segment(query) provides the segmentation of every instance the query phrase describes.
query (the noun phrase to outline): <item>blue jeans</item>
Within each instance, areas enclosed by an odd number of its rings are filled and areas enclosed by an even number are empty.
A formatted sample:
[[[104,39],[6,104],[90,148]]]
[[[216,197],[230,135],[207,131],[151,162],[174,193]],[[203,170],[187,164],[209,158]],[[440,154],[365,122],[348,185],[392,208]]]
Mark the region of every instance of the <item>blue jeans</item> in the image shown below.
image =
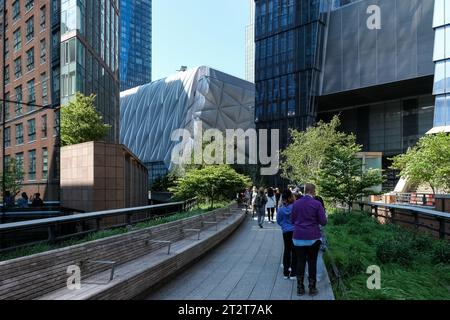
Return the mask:
[[[264,223],[265,217],[265,207],[257,207],[257,209],[258,223],[261,227]]]

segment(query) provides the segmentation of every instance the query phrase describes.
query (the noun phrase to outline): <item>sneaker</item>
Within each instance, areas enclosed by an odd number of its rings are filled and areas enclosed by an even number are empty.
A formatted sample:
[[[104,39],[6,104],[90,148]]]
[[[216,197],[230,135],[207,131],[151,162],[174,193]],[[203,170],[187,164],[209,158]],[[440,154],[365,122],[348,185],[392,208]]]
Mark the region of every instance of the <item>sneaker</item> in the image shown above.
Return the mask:
[[[310,288],[309,291],[309,295],[313,297],[318,295],[319,293],[318,289],[316,288]]]
[[[288,280],[290,278],[288,276],[284,276],[284,280]]]
[[[297,276],[290,276],[290,278],[289,276],[290,280],[295,281],[293,280],[297,280]]]
[[[304,296],[306,292],[304,285],[300,284],[299,286],[298,284],[297,291],[297,295],[300,296]]]

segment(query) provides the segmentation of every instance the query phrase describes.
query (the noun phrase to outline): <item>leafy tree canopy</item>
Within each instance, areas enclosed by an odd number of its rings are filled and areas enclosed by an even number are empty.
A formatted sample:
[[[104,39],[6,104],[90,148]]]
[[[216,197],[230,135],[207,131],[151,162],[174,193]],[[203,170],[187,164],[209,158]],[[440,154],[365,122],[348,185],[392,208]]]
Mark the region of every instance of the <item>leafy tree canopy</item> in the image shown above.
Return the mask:
[[[346,204],[351,211],[353,203],[360,198],[366,196],[371,195],[376,193],[372,188],[377,186],[383,183],[383,176],[380,170],[371,169],[365,170],[362,165],[361,160],[356,157],[357,153],[361,151],[361,146],[357,144],[355,136],[349,134],[344,141],[329,148],[326,153],[322,168],[319,173],[318,184],[319,190],[321,195],[328,200],[335,203]]]
[[[10,191],[12,195],[14,195],[20,192],[23,183],[24,175],[23,169],[23,165],[18,164],[16,160],[12,158],[8,161],[6,165],[5,180],[5,191]],[[3,173],[0,177],[1,178],[3,177]],[[1,182],[2,187],[4,182]]]
[[[95,107],[95,102],[96,96],[93,94],[89,96],[85,96],[80,93],[76,93],[75,99],[70,102],[61,108],[61,145],[66,146],[92,141],[97,141],[103,139],[107,134],[111,126],[104,123],[102,117]]]
[[[297,185],[305,183],[317,183],[320,171],[323,165],[327,151],[333,146],[339,143],[346,138],[346,134],[337,131],[341,123],[339,117],[335,116],[330,123],[320,121],[314,126],[304,131],[291,130],[290,132],[292,143],[281,153],[282,157],[281,169],[283,177]]]
[[[175,187],[170,190],[175,193],[175,197],[181,199],[196,197],[200,198],[200,200],[209,200],[212,208],[215,201],[223,199],[229,199],[235,195],[235,194],[251,184],[249,177],[239,174],[232,168],[228,165],[208,165],[200,168],[194,168],[187,171],[185,175],[178,180]]]
[[[450,134],[446,133],[437,133],[439,134],[427,135],[420,139],[416,146],[408,150],[408,152],[393,158],[393,162],[392,169],[400,170],[400,176],[413,184],[419,185],[425,183],[430,185],[434,192],[441,189],[444,191],[450,191]]]

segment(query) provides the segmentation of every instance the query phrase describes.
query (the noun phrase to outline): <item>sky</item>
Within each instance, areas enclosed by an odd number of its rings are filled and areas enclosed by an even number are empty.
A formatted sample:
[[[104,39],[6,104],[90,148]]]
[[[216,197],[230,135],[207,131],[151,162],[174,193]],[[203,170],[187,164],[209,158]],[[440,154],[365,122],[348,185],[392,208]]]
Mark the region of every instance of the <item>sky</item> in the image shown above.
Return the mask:
[[[164,78],[174,73],[182,66],[194,67],[204,65],[208,66],[241,78],[245,78],[245,28],[248,23],[249,13],[248,0],[153,0],[152,17],[152,80]]]

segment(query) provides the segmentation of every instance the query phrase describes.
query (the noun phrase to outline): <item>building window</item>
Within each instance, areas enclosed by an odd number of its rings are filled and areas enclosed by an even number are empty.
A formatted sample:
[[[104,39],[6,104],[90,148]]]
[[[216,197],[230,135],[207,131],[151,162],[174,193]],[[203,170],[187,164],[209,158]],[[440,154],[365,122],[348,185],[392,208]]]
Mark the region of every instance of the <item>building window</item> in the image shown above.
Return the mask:
[[[22,75],[22,70],[21,57],[20,57],[15,60],[14,59],[15,76],[16,79],[20,78]]]
[[[15,52],[21,49],[21,43],[22,45],[21,38],[21,29],[19,28],[13,33],[14,49]]]
[[[35,65],[34,62],[34,48],[32,48],[26,52],[27,58],[27,70],[29,71],[33,70]]]
[[[36,180],[36,150],[30,150],[28,153],[28,161],[29,159],[28,168],[28,178],[31,182],[32,181]]]
[[[36,102],[35,91],[35,80],[33,79],[27,83],[28,91],[28,103],[33,104]],[[34,110],[34,106],[28,106],[28,111],[30,112]]]
[[[22,145],[24,143],[23,130],[23,124],[18,124],[15,126],[16,136],[16,145]]]
[[[11,128],[9,127],[7,128],[5,128],[5,146],[6,148],[11,146]]]
[[[5,104],[5,119],[8,120],[10,119],[10,101],[9,103],[10,98],[10,94],[8,91],[5,95],[5,99],[8,101],[5,101],[4,106]]]
[[[9,23],[8,20],[8,15],[7,13],[9,12],[5,12],[4,19],[4,25],[6,30],[7,28]],[[5,2],[4,0],[2,1]]]
[[[17,153],[15,157],[16,161],[16,167],[19,172],[23,172],[24,166],[24,158],[23,153]]]
[[[60,126],[59,121],[59,112],[55,112],[54,125],[53,132],[54,130],[54,135],[55,137],[59,135],[59,130]]]
[[[9,66],[6,66],[4,70],[4,79],[5,85],[9,84],[10,80]]]
[[[12,6],[13,10],[13,20],[14,22],[18,20],[20,17],[20,0],[16,0],[13,4]]]
[[[22,115],[22,86],[19,86],[15,88],[15,93],[16,97],[15,98],[16,103],[15,110],[16,116],[18,116]]]
[[[40,63],[43,64],[46,62],[46,41],[44,38],[40,43]]]
[[[28,141],[31,142],[36,141],[36,123],[35,119],[30,119],[32,120],[28,120]]]
[[[43,164],[42,171],[42,179],[46,180],[47,178],[48,180],[48,150],[47,148],[43,148],[42,151],[42,166]]]
[[[41,31],[45,30],[46,26],[46,8],[44,5],[40,10],[40,27]]]
[[[44,74],[41,74],[41,78],[42,94],[42,102],[44,106],[48,104],[48,91],[47,78],[46,73],[42,73]]]
[[[32,16],[31,18],[27,20],[26,25],[26,41],[27,43],[33,39],[34,37],[34,19]]]
[[[6,157],[5,155],[5,166],[8,167],[10,163],[11,159],[11,156],[7,155]]]
[[[76,40],[74,39],[70,39],[72,40],[67,41],[62,44],[62,60],[63,64],[68,64],[76,61]]]
[[[48,117],[47,115],[43,115],[42,118],[42,138],[47,138],[48,132],[48,124],[47,126]]]
[[[34,6],[34,0],[26,0],[25,7],[27,12],[31,10]]]
[[[5,46],[4,51],[5,61],[9,59],[9,41],[6,37],[5,42]]]

